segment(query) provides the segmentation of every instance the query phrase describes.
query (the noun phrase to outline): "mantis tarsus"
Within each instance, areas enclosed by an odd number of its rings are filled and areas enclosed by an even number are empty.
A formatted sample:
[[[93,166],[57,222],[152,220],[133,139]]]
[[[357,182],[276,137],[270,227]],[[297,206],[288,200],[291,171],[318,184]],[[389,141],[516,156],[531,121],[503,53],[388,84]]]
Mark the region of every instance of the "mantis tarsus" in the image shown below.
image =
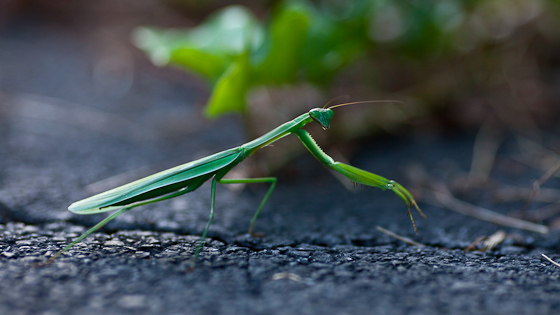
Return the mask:
[[[209,220],[196,248],[193,258],[194,263],[201,249],[214,216],[215,192],[217,183],[223,184],[246,183],[270,183],[270,187],[250,222],[249,233],[254,236],[253,227],[259,214],[276,185],[276,177],[270,177],[243,179],[222,179],[232,168],[259,149],[289,134],[295,134],[309,151],[321,162],[331,169],[340,173],[355,183],[391,190],[403,200],[407,207],[415,232],[418,233],[410,210],[413,205],[423,217],[425,217],[410,192],[394,181],[340,162],[336,162],[319,147],[308,132],[302,128],[307,124],[316,120],[324,130],[328,129],[333,115],[332,108],[342,106],[360,103],[367,103],[367,101],[341,104],[325,108],[315,108],[283,124],[264,135],[243,145],[208,156],[152,175],[71,204],[68,209],[72,212],[79,214],[92,214],[115,210],[115,212],[94,226],[50,258],[47,263],[52,261],[62,253],[67,250],[123,213],[136,207],[176,197],[195,190],[205,182],[211,179],[211,204]]]

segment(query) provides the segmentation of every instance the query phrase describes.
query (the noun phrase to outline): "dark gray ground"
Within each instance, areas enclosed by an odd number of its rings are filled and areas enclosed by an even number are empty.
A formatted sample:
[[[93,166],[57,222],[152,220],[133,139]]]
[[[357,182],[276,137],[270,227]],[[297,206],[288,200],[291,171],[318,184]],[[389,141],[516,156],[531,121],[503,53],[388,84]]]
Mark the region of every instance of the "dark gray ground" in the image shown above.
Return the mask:
[[[173,82],[150,67],[135,67],[134,80],[126,86],[126,73],[111,74],[99,82],[92,79],[95,66],[91,48],[70,30],[36,23],[4,25],[0,39],[0,314],[44,313],[109,314],[121,313],[196,314],[275,314],[368,313],[539,314],[560,312],[560,269],[541,258],[542,252],[560,260],[558,231],[543,235],[504,228],[421,203],[428,220],[417,219],[419,234],[416,238],[402,202],[391,193],[370,189],[348,192],[311,156],[302,157],[277,174],[279,183],[255,227],[267,236],[259,240],[245,235],[250,219],[267,188],[259,185],[237,192],[219,186],[215,223],[194,272],[185,272],[209,212],[209,186],[174,200],[140,208],[125,214],[47,267],[34,267],[104,216],[76,216],[65,210],[70,203],[138,177],[239,144],[246,140],[240,122],[235,117],[208,122],[199,117],[200,108],[192,105],[207,97],[177,71]],[[352,164],[406,183],[405,171],[412,164],[420,165],[436,176],[469,168],[474,138],[472,134],[436,135],[424,132],[412,133],[403,138],[370,139],[359,144],[363,149],[353,158]],[[510,146],[504,145],[495,176],[513,185],[527,185],[541,173],[518,166],[508,158]],[[501,228],[520,237],[507,240],[493,251],[467,253],[463,249],[479,236],[492,234]],[[422,249],[406,245],[375,230],[377,224],[428,245]],[[471,201],[490,207],[492,201],[482,198]],[[120,173],[120,178],[87,186]],[[550,187],[560,187],[558,180],[549,182]]]

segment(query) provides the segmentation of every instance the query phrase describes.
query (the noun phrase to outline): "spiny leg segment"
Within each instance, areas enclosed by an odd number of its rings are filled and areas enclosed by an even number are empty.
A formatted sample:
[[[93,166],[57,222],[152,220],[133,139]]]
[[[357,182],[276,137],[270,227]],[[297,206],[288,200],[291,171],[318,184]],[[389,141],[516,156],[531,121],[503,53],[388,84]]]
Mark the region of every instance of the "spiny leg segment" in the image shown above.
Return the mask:
[[[321,149],[308,132],[302,129],[295,129],[291,132],[295,133],[304,145],[309,151],[313,155],[322,163],[328,167],[338,172],[352,181],[356,183],[383,189],[383,190],[388,189],[394,192],[397,196],[401,198],[408,208],[408,214],[412,222],[415,232],[418,234],[414,220],[411,213],[411,207],[414,206],[421,215],[425,218],[424,214],[418,206],[411,193],[401,185],[394,181],[347,164],[335,161]]]

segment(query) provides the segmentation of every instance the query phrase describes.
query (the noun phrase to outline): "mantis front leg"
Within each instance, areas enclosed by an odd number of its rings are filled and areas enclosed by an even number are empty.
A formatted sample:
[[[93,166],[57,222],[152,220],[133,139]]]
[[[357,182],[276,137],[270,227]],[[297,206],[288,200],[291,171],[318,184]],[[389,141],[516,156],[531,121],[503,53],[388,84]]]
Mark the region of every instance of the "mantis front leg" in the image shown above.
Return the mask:
[[[330,168],[340,173],[354,182],[374,187],[380,188],[384,190],[389,189],[393,191],[396,195],[400,197],[407,206],[409,215],[416,233],[417,231],[410,209],[413,205],[417,209],[420,214],[425,218],[424,214],[418,206],[411,193],[401,185],[394,181],[343,163],[335,161],[322,150],[313,139],[309,133],[302,129],[297,129],[291,131],[297,135],[307,149],[321,162]]]

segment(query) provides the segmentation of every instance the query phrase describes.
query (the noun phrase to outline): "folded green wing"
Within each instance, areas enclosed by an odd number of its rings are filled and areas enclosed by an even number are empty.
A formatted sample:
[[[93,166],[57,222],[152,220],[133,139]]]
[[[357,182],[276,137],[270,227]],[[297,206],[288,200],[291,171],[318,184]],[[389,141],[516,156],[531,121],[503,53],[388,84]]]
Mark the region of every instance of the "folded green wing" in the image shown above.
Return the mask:
[[[219,171],[229,166],[230,168],[239,162],[238,158],[242,156],[245,151],[241,148],[234,148],[229,150],[223,151],[207,157],[171,168],[124,185],[76,202],[70,205],[68,209],[73,212],[81,214],[86,214],[103,212],[113,210],[121,206],[127,205],[136,202],[146,200],[167,194],[182,189],[187,189],[191,191],[197,188]]]

